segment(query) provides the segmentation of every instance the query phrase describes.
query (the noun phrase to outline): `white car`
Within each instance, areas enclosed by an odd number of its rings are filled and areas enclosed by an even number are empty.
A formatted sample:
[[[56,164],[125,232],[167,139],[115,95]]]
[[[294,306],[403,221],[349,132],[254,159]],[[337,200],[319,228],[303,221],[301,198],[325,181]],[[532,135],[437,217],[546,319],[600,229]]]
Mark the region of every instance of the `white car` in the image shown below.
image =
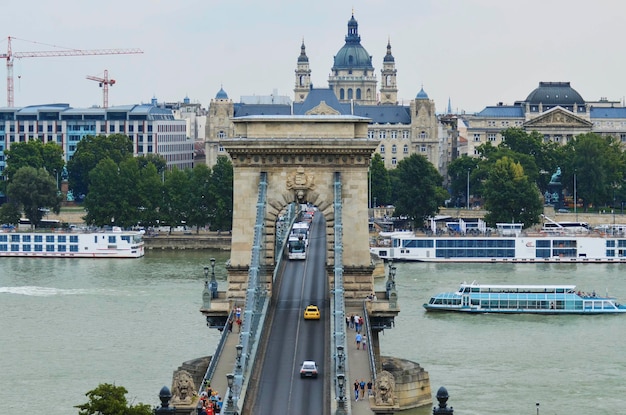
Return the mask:
[[[304,361],[301,367],[300,372],[300,376],[301,378],[310,377],[317,378],[318,374],[318,369],[315,361]]]

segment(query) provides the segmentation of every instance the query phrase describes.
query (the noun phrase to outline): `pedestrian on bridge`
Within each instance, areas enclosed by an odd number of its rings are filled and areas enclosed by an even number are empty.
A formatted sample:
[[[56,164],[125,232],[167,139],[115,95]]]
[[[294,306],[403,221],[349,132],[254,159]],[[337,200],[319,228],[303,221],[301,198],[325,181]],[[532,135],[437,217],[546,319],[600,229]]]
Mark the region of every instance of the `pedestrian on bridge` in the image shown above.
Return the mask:
[[[362,336],[358,331],[355,338],[356,346],[357,346],[357,350],[361,349],[360,348],[361,343],[362,339]]]
[[[359,382],[357,378],[354,383],[354,387],[355,401],[358,401],[359,395]]]

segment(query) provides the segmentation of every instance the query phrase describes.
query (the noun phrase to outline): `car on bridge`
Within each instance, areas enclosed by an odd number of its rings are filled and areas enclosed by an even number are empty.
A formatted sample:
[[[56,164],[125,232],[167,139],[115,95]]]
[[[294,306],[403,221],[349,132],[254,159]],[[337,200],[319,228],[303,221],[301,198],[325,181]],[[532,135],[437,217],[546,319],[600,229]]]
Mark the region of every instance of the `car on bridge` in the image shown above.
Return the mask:
[[[315,361],[304,361],[301,367],[300,372],[300,376],[301,378],[310,377],[317,378],[318,374],[318,369]]]
[[[320,312],[319,308],[315,305],[310,305],[305,308],[304,313],[304,319],[307,320],[319,320],[320,318]]]

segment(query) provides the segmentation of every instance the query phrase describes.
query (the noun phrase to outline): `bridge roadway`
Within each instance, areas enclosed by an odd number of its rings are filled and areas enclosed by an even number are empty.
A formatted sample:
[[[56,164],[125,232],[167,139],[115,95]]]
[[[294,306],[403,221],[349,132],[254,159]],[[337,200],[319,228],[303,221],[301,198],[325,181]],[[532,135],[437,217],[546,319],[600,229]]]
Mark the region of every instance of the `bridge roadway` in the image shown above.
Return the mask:
[[[326,242],[325,223],[321,215],[316,215],[311,226],[307,259],[303,261],[287,261],[282,274],[277,277],[277,298],[273,298],[268,315],[269,322],[265,333],[261,336],[262,340],[255,367],[261,367],[253,373],[247,392],[247,401],[238,403],[239,412],[250,414],[274,414],[278,413],[306,415],[328,415],[335,412],[333,378],[332,373],[334,356],[330,353],[330,308],[329,289],[325,263]],[[362,379],[367,382],[371,377],[367,353],[356,349],[354,330],[348,330],[348,372],[346,376],[346,413],[358,415],[372,414],[367,399],[354,402],[353,382]],[[211,382],[212,387],[221,393],[226,409],[228,397],[226,375],[233,372],[239,336],[236,325],[228,336]],[[303,360],[316,360],[320,372],[318,379],[300,378],[299,370]],[[303,310],[309,303],[320,306],[322,317],[320,321],[303,319]],[[346,310],[347,316],[351,313],[360,314],[362,309]]]

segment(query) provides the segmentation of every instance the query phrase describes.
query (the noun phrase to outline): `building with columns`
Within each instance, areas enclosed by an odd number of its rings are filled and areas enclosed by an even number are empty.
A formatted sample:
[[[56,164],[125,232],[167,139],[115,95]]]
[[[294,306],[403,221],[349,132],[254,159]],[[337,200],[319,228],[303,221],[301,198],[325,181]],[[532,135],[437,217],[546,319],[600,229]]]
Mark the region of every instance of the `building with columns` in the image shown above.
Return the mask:
[[[540,82],[538,87],[531,92],[525,100],[517,101],[512,105],[498,104],[494,106],[488,106],[478,113],[471,115],[461,115],[462,127],[459,128],[460,134],[465,138],[467,146],[460,150],[460,154],[476,155],[478,146],[487,142],[495,146],[502,142],[503,130],[513,127],[520,128],[528,132],[537,131],[543,136],[544,142],[552,142],[563,145],[578,135],[592,132],[605,136],[613,136],[626,146],[626,108],[618,101],[611,101],[604,97],[596,101],[587,101],[571,86],[570,82]]]
[[[252,102],[245,100],[233,102],[222,87],[209,104],[205,150],[207,163],[212,166],[220,155],[227,155],[220,143],[220,139],[234,137],[234,118],[257,115],[352,115],[364,117],[371,120],[368,126],[368,137],[381,140],[377,150],[388,169],[395,168],[398,162],[414,154],[424,155],[442,174],[445,167],[445,156],[448,144],[439,142],[446,137],[439,138],[440,127],[435,110],[435,104],[422,88],[408,105],[398,104],[397,73],[391,43],[388,38],[380,72],[381,82],[379,86],[372,57],[362,45],[357,22],[353,14],[348,22],[348,28],[344,44],[334,56],[327,88],[312,88],[311,71],[304,41],[302,42],[296,64],[293,102],[289,103],[275,97],[264,102]]]

